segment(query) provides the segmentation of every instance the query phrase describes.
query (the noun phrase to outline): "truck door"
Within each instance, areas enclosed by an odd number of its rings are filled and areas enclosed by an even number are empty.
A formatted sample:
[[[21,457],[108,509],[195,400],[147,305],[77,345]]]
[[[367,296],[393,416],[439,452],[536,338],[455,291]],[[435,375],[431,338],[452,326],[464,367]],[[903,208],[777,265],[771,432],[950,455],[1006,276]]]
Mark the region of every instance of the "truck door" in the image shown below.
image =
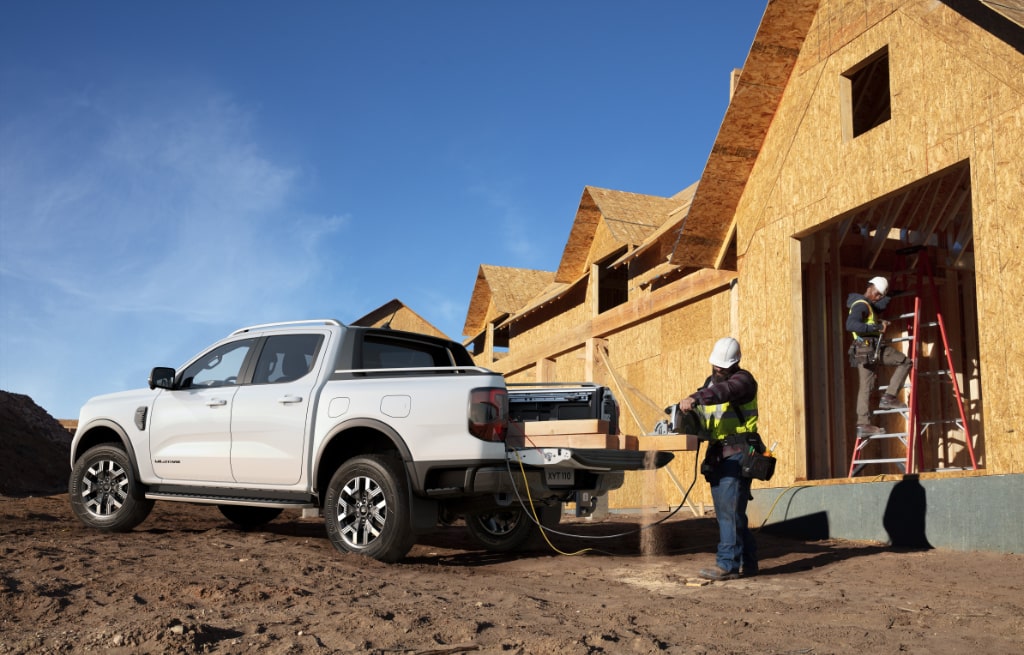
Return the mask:
[[[266,485],[294,485],[300,481],[310,434],[308,428],[322,356],[325,332],[268,336],[264,342],[250,384],[240,388],[233,402],[231,464],[234,478],[238,483]]]
[[[237,391],[239,377],[257,339],[247,338],[219,346],[200,356],[177,376],[177,389],[160,392],[154,401],[150,429],[150,444],[155,474],[166,481],[232,482],[230,457],[232,404]]]

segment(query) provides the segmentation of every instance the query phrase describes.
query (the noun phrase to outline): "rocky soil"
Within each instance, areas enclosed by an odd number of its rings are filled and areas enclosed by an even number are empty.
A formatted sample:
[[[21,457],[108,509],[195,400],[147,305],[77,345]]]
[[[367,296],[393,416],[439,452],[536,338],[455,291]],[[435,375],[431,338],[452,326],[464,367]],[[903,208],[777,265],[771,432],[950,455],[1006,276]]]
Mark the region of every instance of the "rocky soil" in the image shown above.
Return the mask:
[[[458,527],[440,529],[420,541],[403,563],[387,565],[335,551],[324,534],[322,521],[286,513],[264,528],[247,532],[236,529],[214,507],[159,503],[148,519],[132,533],[108,535],[85,528],[72,517],[65,492],[67,437],[53,419],[24,396],[3,393],[0,403],[0,655],[47,653],[215,653],[522,654],[927,653],[935,655],[1020,653],[1024,637],[1024,555],[895,549],[876,543],[829,541],[805,542],[759,533],[763,570],[758,577],[704,585],[696,579],[697,570],[712,563],[717,531],[712,517],[674,517],[654,526],[664,515],[615,515],[599,521],[567,518],[550,541],[510,557],[479,551]]]

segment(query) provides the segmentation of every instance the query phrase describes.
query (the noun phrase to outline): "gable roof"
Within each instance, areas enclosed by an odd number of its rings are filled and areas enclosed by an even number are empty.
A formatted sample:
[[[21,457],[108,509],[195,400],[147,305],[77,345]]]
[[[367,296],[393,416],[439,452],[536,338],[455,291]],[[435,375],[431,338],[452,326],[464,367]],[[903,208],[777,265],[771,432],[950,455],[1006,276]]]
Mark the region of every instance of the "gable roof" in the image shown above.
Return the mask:
[[[559,299],[573,290],[579,283],[588,279],[590,271],[585,268],[598,224],[602,218],[608,226],[609,232],[618,242],[633,246],[639,244],[648,244],[672,224],[672,217],[687,211],[697,185],[693,184],[668,198],[631,193],[585,186],[581,209],[589,197],[594,209],[588,208],[587,221],[580,221],[578,216],[573,229],[576,242],[581,245],[575,256],[579,261],[567,265],[567,256],[563,255],[561,271],[567,275],[575,269],[576,275],[564,281],[555,277],[554,281],[530,299],[529,303],[518,307],[499,327],[506,326]],[[610,265],[617,266],[641,250],[632,249]],[[582,223],[586,223],[586,230],[576,228]],[[570,243],[574,242],[574,236],[570,234]]]
[[[540,292],[552,283],[555,274],[550,271],[496,266],[483,264],[479,268],[466,318],[463,334],[469,336],[478,334],[484,329],[487,322],[493,318],[489,313],[493,310],[498,317],[503,317],[516,312]]]
[[[672,225],[652,243],[671,264],[701,267],[719,267],[734,227],[734,213],[765,137],[819,4],[818,0],[788,0],[769,2],[739,78],[694,196],[692,205],[685,215],[675,217]]]
[[[354,326],[375,327],[390,327],[397,330],[402,330],[432,335],[448,339],[444,333],[435,327],[428,321],[397,299],[393,299],[383,305],[350,323]]]
[[[982,4],[1020,26],[1024,27],[1024,0],[981,0]]]
[[[628,252],[614,262],[611,266],[618,266],[640,255],[653,247],[657,246],[664,235],[674,229],[677,234],[680,222],[684,220],[692,205],[693,198],[696,192],[699,182],[689,186],[672,196],[671,200],[674,202],[674,207],[669,213],[662,225],[652,232],[642,244]]]
[[[575,219],[555,278],[557,282],[568,284],[578,279],[587,272],[585,268],[589,260],[598,225],[603,221],[613,239],[618,243],[631,246],[639,245],[663,224],[678,203],[672,198],[661,197],[586,186],[583,192]]]

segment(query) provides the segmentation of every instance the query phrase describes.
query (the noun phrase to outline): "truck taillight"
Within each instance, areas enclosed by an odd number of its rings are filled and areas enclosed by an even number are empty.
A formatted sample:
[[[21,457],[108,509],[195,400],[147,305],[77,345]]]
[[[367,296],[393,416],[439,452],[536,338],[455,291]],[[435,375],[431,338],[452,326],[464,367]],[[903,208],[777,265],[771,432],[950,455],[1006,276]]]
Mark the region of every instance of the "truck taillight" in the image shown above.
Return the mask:
[[[493,442],[501,442],[505,439],[508,422],[508,395],[505,388],[491,387],[473,389],[470,393],[468,416],[468,427],[471,434],[481,440]]]

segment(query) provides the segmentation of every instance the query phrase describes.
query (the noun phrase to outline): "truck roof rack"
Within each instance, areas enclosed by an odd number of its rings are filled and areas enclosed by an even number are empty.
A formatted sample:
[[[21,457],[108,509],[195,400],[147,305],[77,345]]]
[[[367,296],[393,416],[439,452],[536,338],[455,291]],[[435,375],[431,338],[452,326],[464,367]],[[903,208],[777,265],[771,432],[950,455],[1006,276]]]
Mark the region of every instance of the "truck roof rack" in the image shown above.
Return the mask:
[[[331,325],[341,327],[344,325],[337,319],[308,319],[306,320],[301,320],[277,322],[255,325],[239,329],[233,332],[231,336],[248,332],[260,329],[279,327],[302,325]]]

